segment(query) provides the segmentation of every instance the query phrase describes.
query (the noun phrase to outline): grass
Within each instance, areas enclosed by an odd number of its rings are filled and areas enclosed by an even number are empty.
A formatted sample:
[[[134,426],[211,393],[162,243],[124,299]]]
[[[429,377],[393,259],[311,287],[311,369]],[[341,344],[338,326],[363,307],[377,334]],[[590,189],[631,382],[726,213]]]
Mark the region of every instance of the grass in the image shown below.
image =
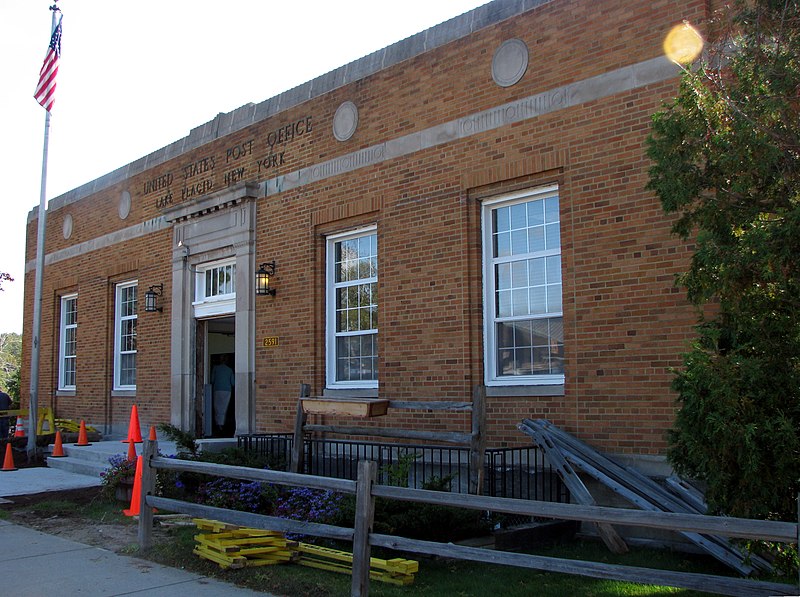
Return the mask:
[[[510,597],[528,597],[534,593],[539,597],[562,597],[566,595],[580,595],[584,597],[659,596],[699,597],[707,593],[667,587],[659,587],[543,572],[513,567],[417,556],[413,554],[374,554],[378,556],[410,558],[420,560],[420,570],[413,585],[406,587],[398,587],[375,581],[370,582],[370,594],[380,597],[407,597],[420,595],[434,597],[481,597],[495,593]],[[350,576],[293,565],[283,565],[235,570],[225,570],[192,554],[196,529],[185,527],[171,530],[172,540],[155,546],[146,557],[162,564],[179,567],[258,591],[268,591],[290,596],[317,595],[321,597],[348,595],[350,590]],[[582,559],[634,566],[709,573],[724,573],[716,563],[706,558],[658,550],[636,549],[622,556],[611,555],[602,545],[586,541],[537,550],[536,554],[562,558]]]
[[[511,597],[562,597],[566,595],[579,595],[583,597],[659,597],[663,596],[698,597],[708,594],[690,590],[652,586],[544,572],[520,568],[374,550],[375,557],[401,557],[418,560],[421,567],[412,586],[398,587],[375,581],[370,582],[370,594],[379,597],[482,597],[495,594]],[[139,554],[136,544],[126,547],[122,552],[259,591],[289,596],[303,596],[336,597],[350,594],[350,576],[290,564],[232,570],[226,570],[193,554],[195,526],[170,528],[147,554]],[[723,575],[729,574],[727,568],[708,557],[654,549],[634,548],[627,554],[619,556],[612,554],[600,543],[589,541],[575,541],[564,545],[536,549],[535,554],[566,559],[577,559],[630,566]],[[115,523],[134,525],[136,521],[121,514],[120,504],[96,499],[80,503],[67,500],[48,500],[28,505],[26,509],[40,517],[70,517],[76,519],[76,524]],[[0,518],[8,518],[8,513],[0,508]],[[345,544],[334,548],[350,550],[351,546]]]

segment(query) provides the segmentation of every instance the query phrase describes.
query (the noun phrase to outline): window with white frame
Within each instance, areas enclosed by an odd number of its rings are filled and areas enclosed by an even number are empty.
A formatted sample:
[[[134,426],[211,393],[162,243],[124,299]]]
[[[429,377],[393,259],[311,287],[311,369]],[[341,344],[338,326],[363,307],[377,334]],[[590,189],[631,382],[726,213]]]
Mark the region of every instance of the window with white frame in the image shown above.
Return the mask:
[[[548,187],[509,195],[484,203],[483,209],[485,302],[485,360],[487,385],[544,385],[564,383],[564,338],[562,310],[561,252],[558,187]]]
[[[327,336],[326,347],[328,387],[377,388],[378,372],[378,258],[376,229],[372,227],[343,235],[330,236],[327,240],[327,268],[326,319]]]
[[[236,268],[234,259],[226,259],[226,260],[203,264],[197,267],[195,282],[195,295],[194,308],[196,317],[205,317],[235,312],[236,292]]]
[[[66,295],[61,298],[59,338],[59,375],[58,390],[75,390],[76,384],[76,368],[77,304],[77,294]]]
[[[114,365],[114,390],[136,390],[137,354],[137,281],[116,284],[115,295],[115,342]]]

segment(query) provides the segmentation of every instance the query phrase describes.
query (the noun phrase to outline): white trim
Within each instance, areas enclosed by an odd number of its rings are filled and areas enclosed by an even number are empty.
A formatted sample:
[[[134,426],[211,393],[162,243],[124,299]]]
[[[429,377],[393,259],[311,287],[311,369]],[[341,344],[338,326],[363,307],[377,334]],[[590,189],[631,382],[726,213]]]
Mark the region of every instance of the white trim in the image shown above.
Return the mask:
[[[495,283],[493,266],[496,261],[492,255],[493,244],[491,214],[496,207],[503,205],[544,199],[555,196],[560,198],[558,185],[550,185],[543,187],[513,192],[483,201],[481,216],[483,294],[484,360],[484,381],[487,386],[554,386],[563,385],[565,380],[564,374],[506,376],[501,377],[496,375],[497,366],[494,309],[495,305]],[[561,254],[561,243],[558,250],[547,250],[540,252],[540,256],[553,256]],[[530,320],[530,315],[520,319]],[[558,315],[549,313],[548,318]]]
[[[75,353],[71,355],[66,355],[66,335],[67,329],[74,329],[77,337],[77,303],[78,293],[74,293],[61,296],[60,305],[59,340],[58,381],[58,391],[74,391],[76,388],[76,383],[70,384],[65,383],[66,368],[65,367],[65,360],[68,358],[73,359],[76,368],[77,358],[77,344],[75,347]],[[66,314],[65,303],[75,299],[75,307],[76,319],[74,324],[66,324]],[[78,376],[75,368],[74,376]]]
[[[192,304],[195,318],[206,318],[232,314],[236,313],[236,259],[232,257],[198,265],[194,271],[194,300]],[[207,271],[233,265],[232,278],[233,292],[209,296],[205,295],[206,286],[205,279]]]
[[[136,320],[138,328],[138,280],[134,280],[115,284],[114,319],[114,370],[113,391],[136,391],[136,384],[128,384],[124,385],[120,383],[121,349],[121,324],[123,320]],[[120,309],[121,297],[121,291],[126,288],[137,287],[137,311],[132,315],[122,317]],[[138,346],[136,351],[126,351],[126,354],[134,354],[138,356]]]
[[[379,380],[357,381],[336,381],[336,309],[334,278],[334,266],[333,251],[334,245],[340,241],[377,234],[377,224],[368,226],[346,232],[333,234],[326,237],[325,269],[326,273],[325,313],[326,328],[325,343],[326,365],[326,387],[332,389],[377,389]],[[378,281],[380,273],[377,277],[363,280],[363,282],[373,283]]]

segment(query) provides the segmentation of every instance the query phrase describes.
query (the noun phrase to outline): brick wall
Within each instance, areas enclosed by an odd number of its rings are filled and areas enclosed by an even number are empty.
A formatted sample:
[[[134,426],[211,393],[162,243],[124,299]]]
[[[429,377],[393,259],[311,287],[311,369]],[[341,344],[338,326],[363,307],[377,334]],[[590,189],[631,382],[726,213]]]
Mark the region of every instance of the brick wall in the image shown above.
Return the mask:
[[[546,417],[597,446],[620,453],[662,453],[674,410],[669,368],[678,365],[695,317],[673,279],[686,266],[691,249],[672,237],[657,200],[645,188],[648,164],[643,149],[652,113],[677,90],[674,78],[480,133],[258,198],[255,262],[277,260],[276,297],[257,298],[255,337],[279,336],[279,349],[255,348],[256,430],[285,432],[292,428],[299,383],[310,383],[315,394],[325,385],[325,235],[377,224],[380,265],[380,395],[396,399],[469,399],[473,385],[483,381],[483,334],[480,201],[511,190],[558,183],[560,192],[566,373],[564,396],[492,396],[487,400],[490,446],[528,444],[514,426],[522,417]],[[264,181],[414,132],[659,56],[662,40],[671,25],[686,19],[699,24],[706,18],[706,2],[556,0],[298,105],[133,176],[54,210],[48,215],[47,254],[52,254],[159,217],[165,208],[182,202],[182,186],[207,179],[211,184],[185,201],[224,189],[233,171],[238,180]],[[40,405],[56,405],[58,415],[100,424],[126,425],[131,403],[137,403],[143,426],[170,420],[170,318],[172,235],[167,226],[56,262],[45,271]],[[114,283],[139,279],[138,377],[136,397],[112,396]],[[55,396],[59,296],[78,291],[78,385],[75,396]],[[510,38],[523,39],[531,54],[526,74],[518,84],[503,89],[491,80],[491,61],[497,45]],[[375,423],[431,430],[466,429],[466,419],[429,415],[423,419],[394,415]],[[348,142],[337,142],[330,132],[334,113],[343,101],[353,101],[359,108],[358,130]],[[282,147],[283,157],[270,160],[268,138],[291,123],[303,123],[304,131]],[[164,283],[164,313],[143,313],[144,291],[157,283]],[[25,359],[30,359],[33,271],[26,276]],[[36,219],[29,223],[27,260],[35,259]],[[118,203],[124,191],[132,196],[131,214],[121,220]],[[70,239],[61,234],[67,213],[75,221]]]

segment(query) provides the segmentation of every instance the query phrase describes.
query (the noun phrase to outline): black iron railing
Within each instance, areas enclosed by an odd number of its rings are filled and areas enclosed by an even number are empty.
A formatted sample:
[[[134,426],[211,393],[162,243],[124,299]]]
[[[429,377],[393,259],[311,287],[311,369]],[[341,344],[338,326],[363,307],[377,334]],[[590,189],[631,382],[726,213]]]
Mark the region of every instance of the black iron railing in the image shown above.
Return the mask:
[[[380,483],[420,488],[439,479],[450,479],[450,490],[466,494],[470,485],[469,449],[461,447],[433,446],[308,438],[304,442],[304,474],[356,480],[358,460],[371,460],[377,462]],[[495,497],[530,499],[565,503],[569,502],[569,492],[535,446],[510,448],[490,448],[485,451],[484,464],[484,494]],[[293,434],[248,434],[237,437],[239,448],[289,463],[293,441]]]

